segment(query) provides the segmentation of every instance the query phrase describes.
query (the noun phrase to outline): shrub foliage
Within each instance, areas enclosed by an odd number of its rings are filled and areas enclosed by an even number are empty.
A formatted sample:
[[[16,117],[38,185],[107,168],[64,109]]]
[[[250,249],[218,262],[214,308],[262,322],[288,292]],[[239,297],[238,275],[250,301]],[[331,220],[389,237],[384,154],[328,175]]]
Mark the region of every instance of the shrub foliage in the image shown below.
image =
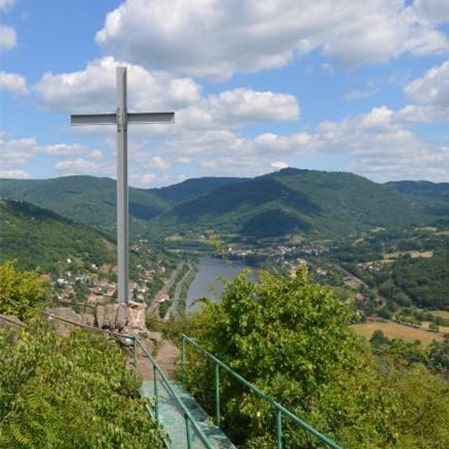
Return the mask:
[[[449,418],[449,386],[442,378],[431,373],[419,364],[404,365],[397,360],[378,359],[371,351],[369,344],[354,334],[348,326],[353,313],[337,298],[329,287],[312,283],[302,268],[295,277],[287,278],[264,274],[256,284],[248,281],[244,274],[228,284],[220,304],[209,302],[194,320],[192,330],[199,343],[257,386],[346,449],[375,448],[438,448],[449,447],[449,432],[445,423]],[[224,427],[235,443],[247,448],[274,447],[275,423],[273,408],[223,373],[221,377],[221,401]],[[213,415],[215,406],[213,365],[193,353],[188,356],[189,363],[184,373],[190,387]],[[307,449],[323,446],[283,418],[283,431],[286,448]],[[422,430],[431,422],[432,432]]]

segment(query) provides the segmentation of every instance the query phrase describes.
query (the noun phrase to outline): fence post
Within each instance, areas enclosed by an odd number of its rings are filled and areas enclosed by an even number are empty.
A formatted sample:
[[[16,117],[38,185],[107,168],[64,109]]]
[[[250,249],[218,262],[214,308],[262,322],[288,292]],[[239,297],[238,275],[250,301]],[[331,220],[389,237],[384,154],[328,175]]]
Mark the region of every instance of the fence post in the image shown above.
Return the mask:
[[[191,449],[192,447],[192,431],[190,422],[187,415],[185,413],[184,418],[185,416],[186,427],[187,445],[187,449]]]
[[[136,338],[137,337],[133,336],[133,363],[136,368],[137,365],[137,345]]]
[[[182,381],[185,385],[185,380],[186,360],[186,343],[184,335],[182,335],[181,338],[181,354],[182,374]]]
[[[282,414],[281,410],[276,407],[276,435],[277,445],[277,449],[282,449],[283,446],[282,441]]]
[[[215,363],[215,393],[216,413],[216,424],[219,428],[220,426],[221,417],[220,410],[220,384],[219,371],[219,367],[218,363]]]
[[[155,413],[156,421],[159,422],[159,418],[158,401],[158,395],[157,376],[157,372],[156,367],[157,366],[153,365],[153,382],[154,388],[155,408]]]

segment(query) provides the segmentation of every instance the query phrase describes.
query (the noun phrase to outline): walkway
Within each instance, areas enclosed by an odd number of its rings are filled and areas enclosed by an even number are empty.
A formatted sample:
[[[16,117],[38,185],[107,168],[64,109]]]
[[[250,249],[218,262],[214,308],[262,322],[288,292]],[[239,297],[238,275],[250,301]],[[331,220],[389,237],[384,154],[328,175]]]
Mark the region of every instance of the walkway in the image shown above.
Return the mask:
[[[144,380],[141,389],[142,396],[151,398],[151,406],[148,410],[164,428],[169,437],[166,447],[170,449],[236,449],[223,432],[213,424],[211,419],[208,415],[190,394],[179,384],[171,380],[176,361],[179,356],[179,351],[169,340],[162,340],[157,355],[153,356],[146,346],[134,335],[135,345],[136,367]]]
[[[187,448],[187,427],[183,412],[180,409],[176,401],[164,387],[163,383],[158,381],[156,387],[159,400],[158,405],[159,421],[162,425],[169,435],[171,443],[170,447],[174,449],[183,449]],[[170,386],[178,396],[194,418],[195,422],[209,440],[211,446],[215,449],[237,449],[219,428],[212,424],[209,416],[189,393],[180,385],[176,383],[170,382]],[[143,383],[141,391],[143,396],[153,398],[155,397],[153,381],[148,381]],[[205,449],[207,448],[192,428],[192,449]]]

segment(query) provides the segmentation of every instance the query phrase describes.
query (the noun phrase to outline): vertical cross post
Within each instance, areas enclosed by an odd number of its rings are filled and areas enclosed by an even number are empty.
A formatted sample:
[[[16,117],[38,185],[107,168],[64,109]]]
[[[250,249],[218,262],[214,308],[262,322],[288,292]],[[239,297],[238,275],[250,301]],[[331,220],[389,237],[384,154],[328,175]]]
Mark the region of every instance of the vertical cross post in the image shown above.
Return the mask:
[[[126,68],[122,67],[117,67],[117,109],[116,113],[117,129],[117,253],[118,289],[118,299],[119,303],[127,302],[128,298],[129,260],[128,213],[129,209],[128,192],[128,169],[127,146],[127,85]]]
[[[127,303],[129,292],[128,286],[129,276],[129,247],[128,218],[129,211],[128,200],[128,153],[127,144],[128,138],[127,133],[128,123],[174,123],[174,112],[148,113],[127,113],[127,67],[117,67],[117,108],[115,113],[107,114],[93,114],[71,115],[71,126],[86,125],[97,125],[116,124],[117,130],[117,259],[118,281],[118,303]]]

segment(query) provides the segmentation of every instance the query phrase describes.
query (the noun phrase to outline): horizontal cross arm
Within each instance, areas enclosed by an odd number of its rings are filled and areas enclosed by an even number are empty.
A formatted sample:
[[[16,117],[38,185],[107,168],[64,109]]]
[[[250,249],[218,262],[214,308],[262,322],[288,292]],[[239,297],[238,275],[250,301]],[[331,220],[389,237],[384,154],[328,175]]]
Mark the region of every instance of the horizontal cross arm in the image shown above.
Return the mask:
[[[105,125],[116,124],[117,120],[116,113],[112,113],[108,114],[83,114],[71,115],[71,126],[92,125]]]
[[[127,115],[128,123],[173,123],[175,114],[174,112],[156,112],[154,113],[128,113]]]

